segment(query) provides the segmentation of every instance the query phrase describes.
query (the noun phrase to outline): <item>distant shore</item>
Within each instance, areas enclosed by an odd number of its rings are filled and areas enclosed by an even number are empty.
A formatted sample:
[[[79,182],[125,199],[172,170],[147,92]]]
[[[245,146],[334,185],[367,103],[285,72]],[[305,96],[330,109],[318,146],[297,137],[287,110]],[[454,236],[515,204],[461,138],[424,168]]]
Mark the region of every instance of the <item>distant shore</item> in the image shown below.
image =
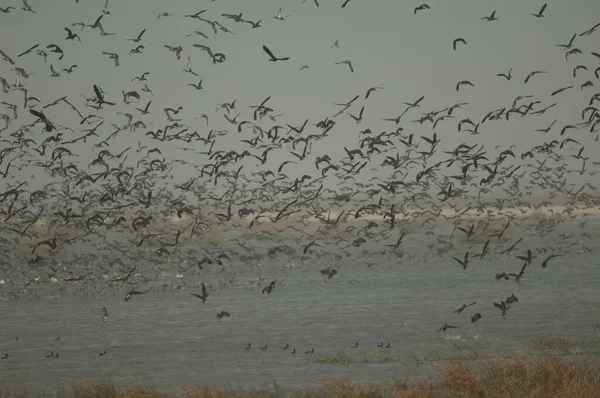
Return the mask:
[[[231,230],[237,227],[249,228],[252,223],[253,231],[262,231],[294,225],[303,220],[302,228],[311,229],[323,225],[330,227],[338,227],[345,224],[364,224],[372,221],[386,226],[390,225],[389,207],[361,207],[349,205],[326,211],[308,213],[305,208],[276,220],[278,214],[274,212],[253,213],[245,215],[233,214],[230,220],[220,224],[215,213],[223,213],[222,210],[205,210],[200,217],[186,213],[176,214],[147,213],[152,217],[150,229],[157,231],[173,231],[190,228],[194,225],[205,233]],[[589,207],[585,208],[563,205],[542,205],[538,207],[528,206],[496,208],[498,207],[460,208],[441,207],[437,209],[421,210],[408,206],[395,209],[395,224],[415,229],[473,221],[485,221],[491,224],[498,223],[505,223],[509,220],[515,220],[518,224],[530,225],[543,219],[568,220],[600,220],[600,207]],[[102,226],[92,226],[89,231],[102,231],[109,229],[136,235],[131,222],[139,215],[122,212],[115,215],[107,216]],[[59,225],[51,226],[51,219],[42,216],[29,230],[43,236],[56,229],[64,231],[74,228]],[[0,225],[0,235],[7,236],[16,233]],[[122,215],[126,219],[117,226],[107,229]],[[25,220],[11,219],[12,224],[22,226]]]

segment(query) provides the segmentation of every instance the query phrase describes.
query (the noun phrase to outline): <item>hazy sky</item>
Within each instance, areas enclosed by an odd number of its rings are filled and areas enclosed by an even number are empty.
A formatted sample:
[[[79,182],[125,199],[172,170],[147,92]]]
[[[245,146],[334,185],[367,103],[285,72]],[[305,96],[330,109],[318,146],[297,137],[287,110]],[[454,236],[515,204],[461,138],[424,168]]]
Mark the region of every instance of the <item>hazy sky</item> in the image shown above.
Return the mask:
[[[29,0],[35,14],[23,11],[20,0],[2,0],[2,7],[13,6],[17,9],[0,16],[0,48],[32,76],[21,83],[44,105],[66,95],[82,112],[102,115],[106,121],[98,132],[103,140],[113,131],[111,124],[123,125],[127,119],[115,112],[129,112],[147,124],[147,130],[122,131],[108,149],[114,153],[139,143],[160,148],[167,160],[181,158],[196,164],[208,164],[207,156],[180,151],[176,147],[192,147],[201,152],[209,149],[200,142],[154,142],[143,134],[169,124],[162,108],[183,106],[181,122],[205,136],[210,129],[229,129],[229,135],[219,138],[213,149],[243,149],[238,140],[254,138],[251,128],[240,133],[215,108],[218,103],[237,101],[232,117],[241,111],[238,121],[252,119],[252,110],[248,108],[271,95],[270,106],[283,115],[276,123],[266,118],[259,124],[266,130],[274,124],[300,126],[308,117],[307,135],[321,132],[313,125],[340,110],[334,105],[362,95],[349,111],[356,116],[364,104],[364,118],[359,125],[345,113],[336,118],[337,125],[325,139],[314,142],[309,160],[293,174],[321,175],[314,167],[314,157],[328,153],[337,162],[346,155],[341,147],[358,148],[359,132],[370,127],[374,134],[397,129],[394,124],[380,119],[397,117],[406,109],[402,102],[412,102],[425,95],[420,107],[405,115],[400,124],[408,134],[431,136],[435,130],[441,140],[440,150],[451,150],[462,142],[485,144],[493,157],[512,144],[518,145],[517,155],[539,143],[558,139],[561,127],[581,122],[581,113],[600,84],[593,72],[600,62],[590,51],[599,52],[600,30],[587,36],[578,36],[573,45],[583,51],[565,60],[565,51],[554,44],[566,44],[574,33],[581,33],[600,22],[600,1],[549,1],[544,19],[528,15],[539,11],[544,2],[511,0],[500,2],[488,0],[428,1],[430,8],[414,13],[421,2],[352,0],[341,10],[342,1],[321,0],[318,8],[313,0],[299,1],[164,1],[150,0],[108,1],[110,13],[100,21],[110,36],[101,36],[99,30],[72,26],[78,20],[90,25],[102,14],[105,0]],[[466,117],[478,124],[489,111],[510,106],[517,95],[534,95],[519,104],[538,99],[535,110],[558,103],[544,115],[488,122],[480,126],[480,136],[457,131],[457,122]],[[65,131],[65,141],[79,136],[79,118],[64,104],[45,110],[52,122],[75,129],[76,134]],[[19,119],[14,121],[0,135],[3,140],[18,127],[36,120],[23,108],[23,95],[19,90],[0,94],[1,100],[19,105]],[[433,130],[431,124],[411,123],[427,111],[439,110],[460,102],[469,103]],[[93,97],[93,83],[105,90],[107,100],[119,104],[99,111],[86,107],[82,95]],[[286,149],[275,150],[266,165],[259,165],[255,158],[244,163],[246,174],[255,166],[276,170],[281,160],[295,160]],[[81,157],[73,160],[86,167],[101,149],[91,147],[99,140],[92,137],[87,143],[70,146]],[[34,52],[17,59],[17,55],[39,42],[41,48],[53,43],[64,49],[64,58],[49,52],[47,63]],[[566,133],[589,147],[585,153],[594,161],[595,136],[587,128]],[[214,33],[208,23],[182,16],[208,9],[201,17],[220,22],[234,33]],[[213,64],[206,52],[192,46],[196,42],[227,56],[225,63]],[[223,18],[221,13],[240,14],[248,21],[263,20],[259,29]],[[0,61],[0,75],[13,84],[16,76],[9,63]],[[137,90],[142,100],[124,106],[121,91]],[[155,96],[139,91],[144,85],[131,79],[149,71],[148,84]],[[288,62],[270,62],[261,45],[267,45],[278,57],[292,57]],[[50,64],[58,71],[76,64],[73,73],[50,78]],[[38,145],[49,135],[40,125],[31,130]],[[371,171],[385,156],[380,154],[363,172],[367,175],[379,175],[382,169]],[[82,42],[66,40],[65,26],[80,36]],[[164,45],[183,46],[181,61]],[[183,72],[188,54],[197,77]],[[142,115],[133,108],[142,108],[152,99],[151,115]],[[525,77],[534,70],[548,71],[524,84]],[[120,54],[119,68],[102,51]],[[551,92],[572,83],[575,87],[551,98]],[[461,80],[470,80],[475,87],[464,86],[458,93],[454,87]],[[289,17],[282,21],[274,19],[280,5]],[[534,130],[549,126],[555,118],[557,122],[548,135]],[[372,86],[383,86],[365,101],[364,94]],[[204,90],[198,91],[187,85],[202,79]],[[463,37],[468,44],[452,48],[454,38]],[[140,43],[125,40],[136,37],[142,29],[147,29]],[[508,72],[514,66],[510,82],[495,75]],[[142,54],[127,54],[139,44],[145,45]],[[588,67],[573,78],[573,70],[579,63]],[[335,62],[351,60],[355,72]],[[189,170],[177,178],[180,183],[195,174]],[[208,128],[203,119],[192,120],[202,112],[209,116]],[[197,29],[210,37],[186,36]],[[388,155],[404,154],[403,144]],[[495,9],[497,21],[484,21]],[[596,86],[579,89],[589,79]],[[158,13],[167,11],[173,16],[157,18]],[[0,184],[1,189],[15,180],[5,179]],[[0,105],[0,113],[13,114]],[[340,48],[331,48],[338,39]],[[299,71],[304,63],[311,68]]]

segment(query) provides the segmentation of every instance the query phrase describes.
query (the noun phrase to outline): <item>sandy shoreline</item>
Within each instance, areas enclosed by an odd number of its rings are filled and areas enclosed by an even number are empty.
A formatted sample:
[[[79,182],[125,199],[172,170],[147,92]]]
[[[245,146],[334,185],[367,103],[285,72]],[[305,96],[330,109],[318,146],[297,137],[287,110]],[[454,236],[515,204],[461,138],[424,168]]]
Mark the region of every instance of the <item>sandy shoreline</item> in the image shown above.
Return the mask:
[[[146,213],[152,216],[149,225],[135,231],[131,223],[142,214],[122,212],[114,215],[108,215],[101,226],[94,225],[87,230],[101,232],[108,229],[136,235],[140,232],[148,230],[168,232],[193,228],[205,233],[231,230],[237,228],[249,228],[252,223],[252,231],[261,231],[295,225],[302,229],[309,230],[320,225],[340,228],[345,225],[359,225],[375,221],[381,227],[390,225],[389,208],[362,208],[358,218],[354,215],[361,208],[357,206],[347,206],[317,213],[313,211],[309,213],[306,208],[275,221],[277,212],[255,213],[241,216],[234,213],[230,220],[220,223],[215,214],[220,211],[205,212],[199,216],[182,213],[180,217],[175,214],[169,215]],[[562,220],[600,220],[600,207],[583,208],[563,205],[548,205],[537,207],[507,207],[500,209],[496,207],[478,208],[439,208],[435,210],[422,210],[395,208],[395,225],[404,225],[412,228],[440,226],[472,221],[493,224],[507,223],[508,219],[523,225],[535,224],[545,219]],[[43,236],[52,235],[52,230],[66,231],[72,229],[85,230],[85,219],[78,219],[69,223],[74,227],[60,225],[52,226],[51,222],[59,217],[40,217],[28,230]],[[27,221],[15,218],[11,219],[12,229],[20,229]],[[14,231],[8,230],[6,224],[0,227],[0,232],[4,236],[15,235]],[[109,228],[120,216],[125,218],[117,227]],[[334,222],[341,216],[339,223]],[[77,221],[80,227],[75,227]]]

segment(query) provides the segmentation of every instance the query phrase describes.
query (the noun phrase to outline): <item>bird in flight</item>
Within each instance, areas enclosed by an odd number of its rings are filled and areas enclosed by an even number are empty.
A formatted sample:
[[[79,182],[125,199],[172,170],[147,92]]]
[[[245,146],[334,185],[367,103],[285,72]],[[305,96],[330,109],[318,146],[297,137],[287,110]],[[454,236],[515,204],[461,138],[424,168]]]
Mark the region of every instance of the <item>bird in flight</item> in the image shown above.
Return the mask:
[[[509,74],[500,73],[495,76],[503,77],[507,80],[511,80],[512,78],[512,74],[511,74],[514,67],[511,67],[508,73]]]
[[[417,12],[423,10],[429,10],[430,8],[430,6],[426,4],[422,4],[414,9],[414,14],[415,16]]]
[[[545,3],[541,8],[539,12],[536,14],[529,14],[533,16],[540,18],[546,17],[543,14],[547,6],[547,3]]]
[[[457,83],[456,88],[457,93],[462,85],[468,85],[474,87],[474,84],[469,81],[465,80]]]
[[[485,17],[481,18],[481,20],[492,21],[498,20],[496,16],[495,17],[496,11],[494,10],[490,15]]]
[[[203,304],[205,303],[207,298],[209,294],[206,289],[206,287],[204,283],[202,283],[201,286],[202,290],[202,294],[201,295],[194,293],[190,293],[191,295],[201,299]]]
[[[458,45],[456,44],[460,42],[466,45],[467,43],[465,39],[463,38],[456,38],[453,42],[453,48],[455,52]]]
[[[288,15],[284,15],[282,12],[282,7],[280,7],[277,15],[272,18],[283,21],[284,20],[290,16]]]
[[[119,55],[115,53],[108,52],[104,52],[103,50],[102,54],[110,56],[108,57],[112,59],[113,59],[115,63],[115,66],[118,67],[119,65]]]
[[[353,66],[351,62],[352,61],[347,60],[343,60],[345,61],[336,62],[336,64],[344,64],[348,65],[349,68],[352,73],[354,72]]]
[[[280,58],[275,57],[274,55],[268,47],[265,46],[267,45],[263,45],[263,50],[269,55],[270,59],[269,61],[272,62],[282,61],[286,61],[290,59],[290,57]]]

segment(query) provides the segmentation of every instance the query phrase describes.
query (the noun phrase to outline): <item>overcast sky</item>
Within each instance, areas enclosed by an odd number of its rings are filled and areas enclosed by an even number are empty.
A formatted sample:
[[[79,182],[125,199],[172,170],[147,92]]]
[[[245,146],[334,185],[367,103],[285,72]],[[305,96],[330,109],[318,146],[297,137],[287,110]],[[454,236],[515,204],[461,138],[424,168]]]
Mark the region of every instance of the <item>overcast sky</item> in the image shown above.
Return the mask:
[[[600,22],[600,2],[592,0],[549,1],[543,19],[528,15],[539,11],[544,2],[515,0],[502,1],[480,0],[428,1],[429,8],[413,13],[420,2],[376,0],[351,0],[343,10],[341,0],[320,0],[320,8],[311,0],[278,1],[270,0],[235,1],[227,0],[208,1],[108,0],[108,10],[101,22],[106,32],[116,34],[102,37],[98,29],[72,27],[77,20],[90,25],[102,14],[105,0],[28,0],[35,13],[23,11],[21,0],[2,0],[2,7],[15,6],[9,13],[0,13],[0,48],[32,76],[21,83],[45,105],[65,95],[84,113],[102,114],[106,121],[98,131],[102,139],[110,136],[112,123],[123,125],[127,119],[115,112],[129,112],[147,124],[147,130],[123,131],[111,143],[110,151],[116,153],[141,141],[143,145],[161,148],[166,159],[184,158],[196,164],[208,163],[207,157],[176,149],[190,146],[201,152],[208,149],[200,143],[154,142],[143,134],[169,124],[162,108],[183,106],[181,122],[205,136],[210,129],[229,129],[229,135],[219,138],[214,149],[243,149],[238,140],[254,138],[251,128],[240,133],[215,108],[218,103],[237,101],[231,117],[242,111],[238,121],[252,119],[251,105],[257,105],[268,96],[275,113],[284,113],[275,123],[266,118],[260,124],[265,130],[275,124],[299,126],[308,118],[307,135],[321,132],[313,125],[341,109],[334,105],[361,95],[349,112],[357,116],[364,104],[364,118],[359,125],[346,113],[335,118],[337,124],[327,138],[313,143],[311,158],[295,172],[319,175],[314,166],[314,157],[328,153],[337,162],[346,155],[341,147],[358,148],[359,132],[370,127],[374,134],[397,129],[394,124],[380,119],[398,117],[406,107],[402,102],[412,102],[425,95],[420,107],[405,115],[400,124],[407,133],[430,136],[437,131],[441,150],[451,150],[461,143],[483,143],[493,156],[513,144],[518,146],[517,156],[534,145],[560,138],[561,127],[581,122],[581,113],[600,84],[593,72],[600,60],[589,53],[600,52],[600,31],[575,38],[574,46],[582,50],[565,61],[565,50],[557,47]],[[533,95],[519,104],[537,100],[536,110],[557,102],[556,106],[543,115],[489,122],[480,126],[480,136],[457,131],[457,123],[465,117],[477,123],[491,110],[510,106],[517,95]],[[45,111],[55,124],[72,127],[78,134],[65,131],[65,140],[77,138],[81,128],[78,117],[63,104]],[[433,130],[431,124],[411,123],[427,111],[439,110],[460,102],[469,103]],[[19,105],[19,117],[0,136],[3,140],[20,125],[32,123],[36,118],[23,109],[22,92],[0,93],[1,100]],[[119,105],[98,111],[86,107],[82,95],[94,97],[93,84],[98,84],[106,93],[106,99]],[[255,167],[276,169],[281,161],[294,159],[287,149],[275,150],[265,166],[255,160],[244,163],[247,174]],[[81,156],[73,161],[86,166],[101,149],[90,147],[99,140],[91,139],[87,145],[79,144],[69,147]],[[49,51],[47,62],[34,52],[22,57],[16,55],[37,44],[42,48],[55,43],[65,51],[63,60]],[[566,133],[591,148],[585,152],[593,158],[596,144],[588,128]],[[232,31],[215,34],[208,23],[182,16],[206,9],[202,17],[217,21]],[[214,65],[206,52],[192,46],[196,42],[226,55],[226,62]],[[223,18],[222,13],[240,14],[244,20],[262,21],[260,28]],[[0,75],[13,84],[16,76],[9,63],[0,61]],[[121,91],[137,90],[143,99],[124,106]],[[150,72],[147,83],[155,96],[140,91],[144,84],[130,81],[144,72]],[[291,57],[287,62],[270,62],[261,47],[266,44],[278,57]],[[367,175],[380,174],[381,155],[363,171]],[[50,77],[50,64],[58,71],[78,64],[73,73]],[[38,144],[49,134],[36,125],[33,137]],[[65,40],[67,26],[80,36],[82,42]],[[164,45],[184,47],[180,61]],[[183,72],[189,55],[198,77]],[[524,85],[524,79],[534,70],[548,71]],[[151,115],[142,115],[133,108],[142,108],[152,99]],[[119,67],[101,51],[119,53]],[[463,86],[458,93],[454,87],[461,80],[469,80],[475,87]],[[576,86],[551,98],[550,92],[569,85]],[[124,40],[136,37],[143,29],[147,29],[139,44]],[[365,92],[372,86],[384,86],[365,100]],[[138,44],[144,45],[143,54],[127,55]],[[495,76],[513,68],[511,81]],[[187,85],[202,80],[204,89],[199,92]],[[557,122],[548,134],[534,131],[549,126],[556,118]],[[190,169],[176,179],[181,182],[194,175]],[[573,78],[573,69],[580,64],[588,67]],[[286,20],[273,19],[281,5]],[[460,37],[467,41],[453,50],[453,40]],[[336,62],[351,60],[355,72]],[[203,119],[193,119],[202,112],[209,116],[209,127]],[[596,86],[580,89],[581,84],[590,79]],[[498,21],[481,20],[495,11]],[[198,29],[209,37],[187,36]],[[403,144],[389,153],[404,155]],[[5,178],[0,184],[1,189],[15,181]],[[172,16],[157,18],[160,12],[171,12]],[[4,107],[0,106],[0,113],[12,114]],[[340,48],[331,47],[337,39]]]

